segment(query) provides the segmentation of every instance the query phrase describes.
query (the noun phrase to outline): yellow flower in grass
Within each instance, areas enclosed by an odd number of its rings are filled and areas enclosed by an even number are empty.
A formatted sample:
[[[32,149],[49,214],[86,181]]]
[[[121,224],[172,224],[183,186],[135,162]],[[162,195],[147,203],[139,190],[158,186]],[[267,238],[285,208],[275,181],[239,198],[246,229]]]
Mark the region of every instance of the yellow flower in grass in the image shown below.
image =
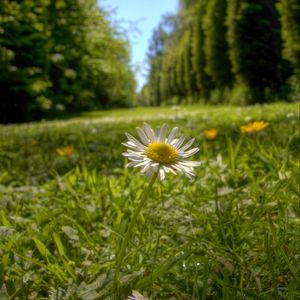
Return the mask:
[[[200,162],[186,160],[200,150],[196,147],[188,150],[192,145],[195,139],[194,138],[190,140],[184,145],[185,137],[176,138],[179,129],[176,127],[172,129],[168,137],[167,136],[167,125],[164,125],[156,130],[153,130],[148,124],[144,123],[143,129],[138,127],[137,128],[137,132],[141,140],[139,141],[128,133],[126,134],[128,141],[122,144],[127,147],[127,152],[123,153],[131,162],[126,167],[140,167],[142,173],[149,177],[156,173],[161,181],[165,179],[166,174],[170,172],[174,174],[178,172],[184,173],[188,178],[192,179],[195,175],[193,171],[194,167],[200,166]]]
[[[73,154],[75,150],[73,145],[69,145],[69,146],[57,148],[56,151],[57,155],[62,156],[69,156]]]
[[[210,128],[212,129],[207,129],[203,131],[203,135],[206,139],[210,140],[214,140],[218,135],[218,130],[214,128]]]
[[[268,125],[269,127],[269,122],[259,121],[255,121],[250,123],[249,123],[245,125],[240,126],[240,131],[243,133],[255,134],[255,133],[263,131]]]

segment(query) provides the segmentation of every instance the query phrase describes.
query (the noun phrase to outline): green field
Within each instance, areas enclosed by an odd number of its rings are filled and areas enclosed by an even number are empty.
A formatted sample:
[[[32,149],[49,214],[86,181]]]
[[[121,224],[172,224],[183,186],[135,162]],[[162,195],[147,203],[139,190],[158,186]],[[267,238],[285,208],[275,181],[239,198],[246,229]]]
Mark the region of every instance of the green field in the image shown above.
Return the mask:
[[[198,106],[128,109],[87,113],[63,120],[19,125],[0,126],[0,299],[80,299],[84,300],[103,299],[126,299],[135,289],[149,299],[221,299],[225,300],[242,299],[300,299],[300,207],[299,202],[300,182],[300,114],[299,103],[279,103],[270,105],[246,107]],[[145,177],[136,170],[124,168],[127,162],[121,154],[126,150],[121,143],[126,141],[125,131],[137,137],[135,126],[141,126],[145,120],[154,127],[166,123],[171,127],[179,126],[182,135],[196,138],[195,144],[201,149],[192,159],[203,162],[196,170],[196,179],[192,182],[182,175],[168,175],[164,182],[156,182],[139,216],[121,266],[116,265],[116,257],[134,211],[147,184]],[[241,134],[240,126],[256,120],[269,121],[270,125],[260,134]],[[213,140],[206,140],[202,133],[207,128],[217,128],[220,134]],[[59,155],[61,148],[73,145],[68,155]]]

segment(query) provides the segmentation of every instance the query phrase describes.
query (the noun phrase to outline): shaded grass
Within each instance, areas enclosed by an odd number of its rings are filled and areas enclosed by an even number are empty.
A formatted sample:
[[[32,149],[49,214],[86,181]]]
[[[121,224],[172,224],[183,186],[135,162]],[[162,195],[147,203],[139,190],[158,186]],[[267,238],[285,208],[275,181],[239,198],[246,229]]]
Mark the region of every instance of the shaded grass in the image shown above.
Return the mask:
[[[152,191],[147,204],[139,217],[135,233],[122,268],[120,289],[124,300],[133,288],[153,299],[235,299],[298,299],[300,295],[300,260],[299,151],[299,110],[297,104],[277,104],[247,108],[219,107],[181,109],[177,112],[168,110],[162,113],[170,126],[180,126],[185,136],[194,136],[201,151],[196,158],[203,162],[193,183],[181,176],[169,176],[165,182],[157,184]],[[144,117],[141,111],[136,115],[130,113],[121,115],[113,111],[110,119],[89,119],[89,114],[81,119],[59,122],[1,127],[0,180],[0,200],[2,208],[0,215],[0,299],[111,299],[114,292],[112,286],[115,264],[115,251],[126,231],[129,219],[147,182],[137,171],[124,169],[123,151],[124,131],[134,133],[135,125],[141,125]],[[241,136],[238,126],[255,119],[272,122],[263,135]],[[207,141],[201,136],[202,129],[217,127],[220,133],[215,141]],[[56,148],[74,144],[75,152],[69,157],[60,157],[55,153]],[[151,117],[151,124],[161,124],[165,121],[156,115]]]

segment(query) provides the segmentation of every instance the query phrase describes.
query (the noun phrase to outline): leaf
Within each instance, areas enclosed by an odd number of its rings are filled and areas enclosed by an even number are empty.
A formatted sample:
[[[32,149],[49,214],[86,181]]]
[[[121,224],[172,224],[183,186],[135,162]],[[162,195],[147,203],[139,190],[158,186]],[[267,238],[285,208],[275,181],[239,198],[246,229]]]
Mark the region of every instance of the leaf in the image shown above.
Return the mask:
[[[6,217],[3,211],[1,211],[0,214],[0,218],[1,222],[4,226],[9,227],[11,226],[9,221]]]
[[[60,255],[60,256],[64,257],[66,256],[63,244],[62,243],[60,237],[57,233],[53,233],[53,237],[59,253]]]
[[[48,260],[48,259],[52,258],[53,260],[54,258],[50,252],[47,248],[45,244],[36,238],[33,238],[34,243],[35,241],[36,246],[38,249],[41,255]]]
[[[153,271],[149,276],[143,278],[139,281],[138,281],[137,285],[139,288],[143,288],[149,286],[152,282],[161,277],[180,261],[181,261],[187,258],[190,254],[191,253],[179,252],[177,255],[171,256],[163,262],[155,269]]]

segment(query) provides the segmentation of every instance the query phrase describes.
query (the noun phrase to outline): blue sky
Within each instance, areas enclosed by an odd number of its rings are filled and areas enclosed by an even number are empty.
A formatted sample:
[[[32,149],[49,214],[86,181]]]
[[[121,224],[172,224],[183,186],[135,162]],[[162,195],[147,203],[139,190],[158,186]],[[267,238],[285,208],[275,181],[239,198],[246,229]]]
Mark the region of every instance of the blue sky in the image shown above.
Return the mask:
[[[159,23],[161,19],[161,16],[167,13],[176,13],[178,6],[178,0],[99,0],[100,5],[105,8],[114,9],[115,11],[112,17],[114,21],[118,21],[119,24],[129,32],[129,38],[131,42],[131,60],[134,70],[137,65],[138,69],[136,72],[136,77],[138,84],[138,89],[140,89],[146,80],[146,72],[147,68],[146,63],[146,53],[148,49],[149,40],[151,39],[152,33]]]

